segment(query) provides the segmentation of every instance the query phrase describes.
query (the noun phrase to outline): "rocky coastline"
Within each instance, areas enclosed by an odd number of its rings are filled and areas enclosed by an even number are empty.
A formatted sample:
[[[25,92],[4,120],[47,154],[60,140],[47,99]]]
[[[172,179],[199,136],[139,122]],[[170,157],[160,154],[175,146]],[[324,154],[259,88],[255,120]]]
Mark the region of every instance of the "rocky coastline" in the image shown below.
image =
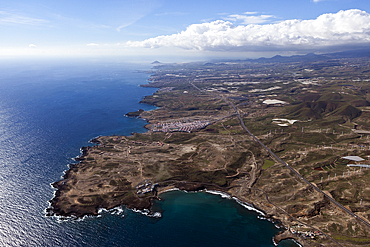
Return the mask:
[[[154,200],[160,200],[160,194],[164,193],[170,189],[176,189],[184,191],[199,191],[210,190],[217,191],[228,194],[232,197],[247,203],[260,212],[263,212],[266,219],[271,221],[282,229],[286,229],[284,226],[284,220],[275,215],[266,213],[264,210],[263,203],[258,202],[258,199],[252,202],[238,197],[237,193],[233,193],[233,188],[237,188],[239,185],[236,185],[225,187],[207,183],[187,181],[163,181],[156,190],[142,198],[134,197],[129,197],[123,200],[115,200],[115,196],[110,197],[91,204],[91,205],[80,207],[75,205],[73,206],[65,206],[63,194],[70,189],[67,182],[73,180],[78,180],[75,175],[77,173],[83,172],[89,164],[88,160],[91,154],[95,152],[101,146],[105,146],[106,142],[101,139],[110,137],[98,137],[91,140],[90,142],[96,144],[95,146],[81,147],[81,155],[75,158],[78,163],[69,165],[69,169],[65,173],[60,181],[52,183],[52,187],[56,189],[54,197],[50,201],[50,206],[47,210],[47,216],[57,216],[77,218],[81,218],[85,216],[95,216],[99,215],[99,209],[103,208],[109,210],[119,206],[124,206],[130,209],[143,211],[146,210],[152,213],[151,211]],[[300,239],[292,234],[287,234],[285,230],[283,233],[274,237],[275,243],[287,238],[294,238],[298,243]],[[129,191],[134,191],[135,189],[130,185]]]
[[[134,197],[130,197],[125,200],[115,200],[115,196],[101,200],[90,205],[81,207],[74,205],[71,206],[63,204],[65,201],[62,195],[70,189],[66,182],[74,179],[76,183],[76,176],[71,175],[86,170],[86,165],[90,165],[86,162],[91,153],[95,152],[98,147],[108,143],[102,141],[101,137],[97,137],[89,141],[97,145],[93,146],[82,147],[80,156],[74,158],[78,163],[69,165],[69,169],[65,173],[60,181],[52,183],[52,187],[56,189],[54,197],[50,201],[50,207],[46,209],[47,216],[57,216],[77,218],[81,218],[85,216],[97,216],[99,213],[99,209],[103,208],[109,210],[119,206],[124,206],[130,209],[139,210],[147,210],[151,211],[154,200],[160,200],[159,195],[169,189],[174,188],[184,191],[192,191],[215,190],[224,193],[230,194],[230,196],[238,199],[247,203],[257,210],[264,213],[266,219],[271,221],[282,229],[286,229],[284,225],[284,218],[276,217],[278,214],[274,215],[265,212],[263,202],[259,203],[257,198],[254,198],[253,202],[249,201],[244,198],[238,198],[238,194],[233,192],[232,187],[238,187],[238,185],[226,187],[218,186],[214,184],[207,184],[199,182],[183,181],[171,182],[166,182],[159,188],[160,192],[156,191],[142,198]],[[144,127],[150,130],[154,119],[151,118],[153,111],[149,113],[141,109],[134,112],[130,112],[124,115],[128,117],[144,118],[149,123]],[[296,235],[288,234],[285,230],[274,237],[274,241],[278,244],[282,240],[288,238],[292,238],[299,243],[299,239]],[[154,111],[160,111],[161,104],[158,105],[154,102],[149,101],[152,96],[146,96],[140,103],[150,104],[159,108]],[[129,191],[134,191],[134,187],[130,185]]]
[[[200,71],[198,65],[186,72],[177,64],[174,70],[157,70],[151,77],[150,83],[144,86],[160,88],[152,95],[146,96],[141,102],[159,107],[151,111],[136,111],[125,115],[131,117],[139,117],[146,120],[147,133],[134,133],[130,136],[101,136],[94,139],[95,146],[82,148],[80,157],[76,158],[77,164],[73,164],[60,181],[53,183],[56,192],[47,215],[73,216],[97,215],[100,208],[110,209],[122,205],[132,209],[150,210],[153,200],[158,199],[163,191],[174,188],[188,191],[215,190],[252,205],[256,210],[264,212],[266,218],[281,226],[282,233],[274,237],[275,244],[284,239],[293,239],[305,246],[341,246],[340,241],[351,247],[370,242],[369,233],[355,218],[341,210],[314,190],[268,153],[242,128],[235,111],[229,102],[233,101],[244,123],[259,140],[306,178],[325,193],[344,203],[346,207],[365,219],[368,218],[368,205],[362,205],[350,195],[357,192],[370,174],[364,169],[358,173],[350,173],[345,177],[346,167],[335,162],[344,154],[349,155],[353,150],[348,146],[362,141],[359,135],[351,132],[345,134],[345,127],[335,125],[332,131],[321,132],[321,127],[329,123],[337,123],[332,118],[343,117],[339,111],[313,121],[296,121],[292,124],[281,126],[274,119],[288,119],[291,111],[306,112],[302,107],[308,104],[293,102],[298,91],[308,99],[319,99],[322,95],[306,95],[306,89],[297,81],[293,92],[290,84],[281,84],[280,98],[293,104],[266,106],[261,100],[259,84],[245,85],[238,81],[219,84],[220,76],[204,76],[215,72],[207,66],[202,72],[206,75],[190,77]],[[266,79],[264,88],[276,90],[276,82]],[[226,76],[231,80],[240,76],[240,70],[230,72]],[[328,86],[326,98],[332,95],[332,91],[338,90],[334,84]],[[329,180],[331,168],[343,176],[335,175]],[[355,151],[359,154],[369,155],[368,151]],[[339,126],[343,128],[342,135],[337,134]],[[227,89],[225,85],[238,86]],[[363,121],[369,120],[362,114]],[[324,176],[328,177],[327,181],[323,181]],[[322,166],[321,170],[313,169]],[[347,102],[339,102],[338,106]],[[221,85],[222,90],[216,90]]]
[[[144,111],[143,109],[139,109],[138,111],[130,112],[126,113],[125,116],[130,117],[140,117],[141,113],[145,112]]]

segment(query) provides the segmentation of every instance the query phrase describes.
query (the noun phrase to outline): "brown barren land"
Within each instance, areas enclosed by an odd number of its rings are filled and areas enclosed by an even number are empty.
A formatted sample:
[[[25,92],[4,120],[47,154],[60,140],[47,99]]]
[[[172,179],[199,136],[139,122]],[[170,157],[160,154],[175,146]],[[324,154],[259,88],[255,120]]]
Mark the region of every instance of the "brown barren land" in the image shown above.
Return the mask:
[[[148,86],[160,88],[155,94],[144,98],[142,102],[159,106],[157,110],[146,112],[140,111],[129,113],[135,117],[140,116],[148,121],[148,132],[129,136],[103,136],[95,139],[96,146],[84,148],[78,164],[72,165],[61,180],[52,185],[57,189],[47,215],[71,216],[96,215],[99,208],[111,208],[122,205],[138,209],[150,209],[152,201],[158,199],[161,192],[171,188],[186,190],[210,189],[225,192],[253,205],[286,229],[275,237],[276,242],[286,238],[294,238],[305,246],[370,246],[370,228],[357,219],[370,220],[370,169],[347,166],[349,160],[342,160],[342,156],[359,156],[365,159],[361,164],[369,164],[370,140],[366,131],[370,131],[370,113],[369,59],[340,59],[316,62],[272,63],[202,63],[159,65]],[[299,177],[277,160],[243,129],[235,110],[240,113],[241,119],[254,136],[297,172]],[[304,181],[299,176],[307,180],[327,195],[355,213],[356,217],[343,210]],[[265,99],[276,99],[284,102],[269,104]]]

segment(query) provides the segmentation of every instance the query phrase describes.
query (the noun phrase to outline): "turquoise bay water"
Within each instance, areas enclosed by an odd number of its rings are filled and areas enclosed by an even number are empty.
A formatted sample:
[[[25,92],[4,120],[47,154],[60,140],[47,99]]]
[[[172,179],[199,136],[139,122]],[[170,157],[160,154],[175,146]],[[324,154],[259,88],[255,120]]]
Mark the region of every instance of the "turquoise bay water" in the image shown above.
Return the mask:
[[[273,246],[272,237],[278,231],[272,223],[258,218],[258,213],[249,211],[234,201],[205,193],[188,193],[176,191],[163,194],[164,201],[158,202],[154,205],[156,210],[163,215],[159,218],[151,217],[123,208],[104,213],[99,217],[88,217],[82,220],[60,221],[53,217],[45,217],[45,211],[54,191],[49,184],[60,179],[73,157],[78,156],[80,147],[89,145],[88,140],[99,135],[110,135],[114,134],[129,135],[133,132],[144,132],[145,120],[125,117],[125,113],[139,109],[150,110],[155,107],[137,103],[145,96],[154,93],[155,89],[138,87],[148,79],[148,74],[136,73],[137,69],[148,70],[150,65],[89,61],[79,62],[65,61],[61,63],[52,62],[26,63],[0,63],[0,246]]]
[[[187,193],[176,191],[165,193],[162,197],[164,201],[159,203],[163,211],[163,222],[158,222],[162,227],[166,227],[170,226],[171,232],[169,240],[170,244],[166,246],[174,246],[179,239],[180,246],[189,246],[193,245],[200,246],[205,242],[210,246],[272,246],[272,234],[280,232],[275,226],[268,221],[257,218],[257,213],[249,211],[235,201],[228,199],[222,198],[218,195],[209,194],[204,192],[194,193]],[[161,238],[165,237],[162,232]]]

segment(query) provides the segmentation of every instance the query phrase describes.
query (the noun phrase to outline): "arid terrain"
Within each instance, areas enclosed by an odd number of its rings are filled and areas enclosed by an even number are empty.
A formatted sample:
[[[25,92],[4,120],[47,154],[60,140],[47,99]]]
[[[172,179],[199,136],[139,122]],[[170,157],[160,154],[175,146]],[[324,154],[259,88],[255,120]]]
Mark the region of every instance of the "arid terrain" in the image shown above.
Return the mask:
[[[370,164],[370,57],[341,57],[328,55],[307,59],[303,56],[300,60],[279,59],[259,61],[234,61],[211,63],[159,64],[151,72],[150,82],[146,86],[159,88],[157,92],[143,99],[142,103],[158,106],[157,110],[132,112],[128,115],[132,117],[140,116],[148,121],[147,133],[124,136],[103,136],[93,140],[96,146],[84,148],[78,164],[71,165],[63,180],[53,183],[57,194],[52,200],[48,215],[75,216],[80,217],[87,214],[97,214],[99,208],[112,208],[119,205],[140,209],[150,208],[152,200],[159,199],[161,192],[174,187],[186,190],[209,189],[223,191],[262,210],[268,217],[282,223],[286,230],[279,238],[294,238],[305,246],[366,246],[370,244],[370,193],[370,170],[365,166]],[[341,158],[347,156],[360,156],[364,161],[357,162]],[[333,203],[333,199],[355,215],[350,214]],[[281,163],[276,157],[284,161],[286,165]],[[250,132],[245,131],[242,122]],[[277,156],[272,155],[266,148]]]

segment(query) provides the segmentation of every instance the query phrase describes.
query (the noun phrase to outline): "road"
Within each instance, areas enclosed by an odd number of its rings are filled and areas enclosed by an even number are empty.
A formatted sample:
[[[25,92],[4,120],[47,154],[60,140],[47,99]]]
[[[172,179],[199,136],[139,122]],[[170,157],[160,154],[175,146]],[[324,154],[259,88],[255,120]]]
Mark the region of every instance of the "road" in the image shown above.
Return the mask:
[[[330,196],[325,193],[316,186],[310,182],[302,176],[294,169],[291,167],[274,153],[255,136],[253,134],[245,125],[244,122],[241,117],[238,110],[233,103],[229,101],[225,98],[223,97],[224,101],[228,103],[234,110],[239,120],[241,125],[245,131],[271,155],[276,160],[285,166],[304,182],[309,185],[315,190],[323,195],[331,202],[336,205],[336,206],[350,215],[366,226],[370,228],[370,224],[366,221],[360,217],[359,217],[351,211],[338,202]]]
[[[320,193],[336,206],[366,226],[370,228],[370,223],[362,218],[358,216],[338,202],[330,196],[325,193],[316,186],[310,182],[298,173],[295,169],[291,167],[279,157],[274,153],[265,145],[246,127],[242,118],[238,110],[235,105],[226,98],[224,96],[216,95],[214,94],[201,89],[189,81],[189,82],[192,86],[198,90],[203,93],[210,94],[221,98],[234,109],[235,113],[237,116],[243,129],[276,160],[282,164],[296,175],[297,177],[310,186],[319,193]]]

